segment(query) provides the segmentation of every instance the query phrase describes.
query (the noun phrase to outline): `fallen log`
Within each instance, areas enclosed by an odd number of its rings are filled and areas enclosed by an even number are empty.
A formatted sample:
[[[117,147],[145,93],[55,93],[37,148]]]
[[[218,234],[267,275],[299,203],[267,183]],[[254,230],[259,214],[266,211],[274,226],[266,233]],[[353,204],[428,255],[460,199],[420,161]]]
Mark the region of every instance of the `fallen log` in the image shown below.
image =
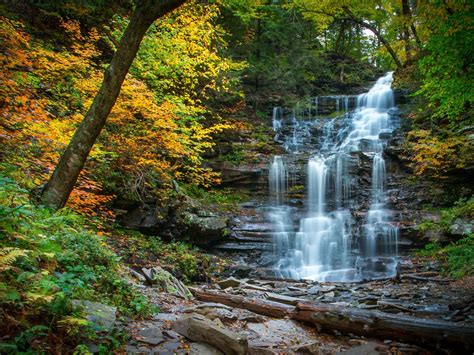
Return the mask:
[[[348,333],[368,337],[384,339],[391,339],[418,344],[423,343],[431,346],[442,345],[449,345],[455,348],[474,349],[474,326],[433,319],[429,319],[405,315],[387,313],[380,311],[362,309],[325,304],[316,304],[304,302],[297,303],[296,307],[263,299],[252,299],[241,296],[189,288],[196,299],[201,301],[221,303],[229,306],[248,310],[261,315],[279,318],[289,317],[293,319],[314,325],[319,330],[336,330],[343,333]]]
[[[220,327],[204,316],[197,314],[193,314],[189,315],[185,315],[178,319],[173,324],[173,328],[175,331],[191,340],[198,342],[203,342],[212,345],[226,354],[230,354],[243,355],[248,353],[248,341],[245,335],[242,335],[235,332],[224,329]]]
[[[288,316],[294,311],[295,307],[293,306],[262,299],[251,299],[243,296],[214,292],[206,292],[194,288],[190,288],[194,296],[200,301],[221,303],[233,307],[248,310],[258,314],[272,317],[281,318]]]
[[[336,330],[345,333],[350,333],[362,336],[386,339],[395,339],[414,343],[439,344],[448,344],[468,348],[474,348],[474,326],[462,325],[456,323],[432,319],[427,319],[405,315],[393,314],[376,311],[330,305],[320,305],[305,303],[298,303],[291,318],[313,324],[320,330]]]

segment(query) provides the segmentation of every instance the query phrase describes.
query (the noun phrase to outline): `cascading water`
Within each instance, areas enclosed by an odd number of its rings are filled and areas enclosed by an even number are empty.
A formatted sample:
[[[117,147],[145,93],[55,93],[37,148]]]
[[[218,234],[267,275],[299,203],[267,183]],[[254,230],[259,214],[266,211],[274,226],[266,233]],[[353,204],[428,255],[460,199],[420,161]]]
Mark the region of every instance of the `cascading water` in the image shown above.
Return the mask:
[[[271,165],[269,172],[269,188],[271,199],[274,205],[277,206],[281,206],[286,195],[288,177],[286,169],[283,160],[281,156],[275,156]]]
[[[377,80],[368,93],[359,95],[355,101],[350,96],[325,97],[326,101],[333,99],[335,110],[345,112],[336,119],[317,118],[305,126],[322,125],[322,136],[316,146],[306,147],[311,153],[307,163],[307,202],[304,217],[299,219],[299,230],[294,230],[290,207],[285,204],[287,173],[282,156],[276,156],[271,164],[269,177],[272,200],[270,219],[274,227],[274,251],[277,262],[275,268],[277,274],[284,277],[303,278],[324,281],[349,281],[390,275],[395,271],[398,239],[398,229],[392,222],[392,215],[386,204],[386,165],[383,156],[385,141],[379,138],[381,134],[390,134],[395,127],[390,111],[394,105],[394,96],[391,88],[392,72]],[[360,211],[354,211],[355,195],[358,189],[356,170],[360,153],[372,161],[371,175],[372,181],[369,207],[362,224],[358,227],[354,217],[356,212],[361,216]],[[298,147],[305,142],[298,142],[298,132],[306,125],[292,118],[293,131],[286,134],[286,150],[293,154],[298,154]],[[272,116],[276,132],[282,128],[279,108]],[[349,112],[350,103],[356,101],[355,110]],[[316,97],[316,115],[321,102]],[[279,126],[275,127],[275,120],[279,121]]]

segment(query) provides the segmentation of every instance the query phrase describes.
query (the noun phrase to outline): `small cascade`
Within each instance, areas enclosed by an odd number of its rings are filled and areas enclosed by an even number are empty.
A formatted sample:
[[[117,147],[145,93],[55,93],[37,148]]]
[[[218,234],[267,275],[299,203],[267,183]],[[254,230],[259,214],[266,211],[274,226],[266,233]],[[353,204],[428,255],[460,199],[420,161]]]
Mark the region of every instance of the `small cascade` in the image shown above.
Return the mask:
[[[281,124],[282,117],[281,108],[277,107],[275,107],[273,108],[272,117],[272,125],[273,129],[275,132],[280,130],[282,127],[282,122]]]
[[[271,164],[269,172],[269,189],[272,202],[273,205],[278,206],[282,205],[286,197],[287,186],[288,182],[288,174],[282,158],[281,156],[274,156],[273,162]]]
[[[308,210],[317,214],[322,215],[324,211],[326,188],[327,168],[324,158],[316,157],[312,158],[308,161]]]
[[[274,227],[274,253],[276,260],[275,270],[278,276],[326,281],[351,281],[386,276],[394,273],[398,251],[398,229],[392,222],[392,214],[387,205],[386,176],[386,165],[383,154],[386,142],[379,138],[383,133],[390,134],[396,126],[389,112],[394,105],[394,96],[391,88],[392,72],[377,80],[369,92],[356,96],[342,96],[322,97],[326,109],[320,110],[321,98],[316,98],[310,101],[309,111],[295,110],[293,117],[288,124],[293,128],[286,133],[284,146],[291,156],[307,154],[307,196],[306,211],[299,211],[294,217],[286,199],[288,175],[282,156],[275,156],[270,167],[269,178],[271,202],[270,219]],[[356,202],[359,191],[357,175],[359,153],[372,160],[370,198],[363,222],[357,225],[354,216]],[[321,134],[317,142],[307,137],[312,128],[316,127]],[[331,102],[338,117],[329,119],[324,117]],[[272,121],[280,121],[279,111],[274,109]],[[305,117],[305,111],[312,121],[296,120],[294,116]],[[299,229],[293,226],[299,218]]]

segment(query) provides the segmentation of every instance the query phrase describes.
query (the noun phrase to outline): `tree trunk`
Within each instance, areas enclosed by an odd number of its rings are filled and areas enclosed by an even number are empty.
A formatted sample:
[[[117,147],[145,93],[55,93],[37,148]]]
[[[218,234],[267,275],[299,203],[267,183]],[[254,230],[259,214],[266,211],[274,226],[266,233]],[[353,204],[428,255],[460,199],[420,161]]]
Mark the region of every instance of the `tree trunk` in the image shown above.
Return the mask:
[[[408,0],[402,0],[402,9],[403,33],[403,37],[405,44],[406,59],[409,61],[411,60],[411,49],[410,36],[410,32],[408,24],[410,22],[411,24],[411,17],[410,8],[408,2]]]
[[[101,87],[83,121],[81,122],[43,191],[41,200],[44,205],[54,208],[60,208],[64,206],[72,190],[85,163],[90,151],[106,122],[108,116],[115,103],[126,75],[135,57],[141,42],[149,26],[157,19],[183,4],[186,0],[143,0],[137,2],[137,7],[132,16],[109,66],[106,70]]]
[[[410,20],[410,28],[412,32],[413,36],[418,47],[418,49],[422,49],[422,44],[417,32],[415,24],[413,20],[413,15],[412,17],[413,12],[412,8],[411,8],[409,0],[402,0],[402,6],[405,6],[407,14]]]
[[[374,33],[377,38],[386,48],[389,53],[393,59],[398,68],[402,68],[402,63],[398,58],[395,52],[389,43],[376,27],[356,17],[350,10],[350,9],[344,6],[343,8],[345,12],[349,17],[348,19],[357,24],[369,30]]]
[[[291,313],[296,307],[285,304],[256,298],[252,299],[237,295],[214,292],[206,292],[194,288],[190,288],[191,291],[196,298],[201,301],[219,303],[236,308],[245,309],[258,314],[271,317],[282,318],[291,314]]]
[[[316,305],[305,303],[298,303],[293,318],[302,321],[311,323],[321,329],[332,330],[369,337],[376,337],[382,339],[394,339],[416,343],[422,343],[434,345],[439,344],[450,344],[459,348],[474,348],[474,327],[456,323],[397,314],[391,314],[379,311],[373,311],[330,305]]]

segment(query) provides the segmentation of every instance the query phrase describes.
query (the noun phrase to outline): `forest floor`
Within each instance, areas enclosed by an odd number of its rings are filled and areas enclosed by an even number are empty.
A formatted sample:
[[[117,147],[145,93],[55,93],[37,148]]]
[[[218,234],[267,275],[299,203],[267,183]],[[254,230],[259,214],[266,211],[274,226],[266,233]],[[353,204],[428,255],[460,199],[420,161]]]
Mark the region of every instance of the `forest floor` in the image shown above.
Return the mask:
[[[337,353],[354,354],[389,354],[437,353],[456,354],[463,353],[463,347],[449,346],[424,342],[401,342],[385,337],[373,338],[310,326],[284,316],[269,317],[251,311],[243,303],[236,308],[218,302],[202,302],[195,298],[188,300],[170,294],[153,287],[141,286],[142,290],[160,310],[152,319],[122,324],[131,338],[126,347],[127,353],[198,354],[242,353],[257,354],[333,354]],[[323,283],[308,281],[265,279],[217,279],[212,283],[194,285],[191,289],[199,299],[199,292],[232,296],[254,302],[261,300],[267,304],[294,305],[298,302],[326,305],[335,305],[345,308],[364,310],[374,310],[389,314],[446,322],[458,325],[474,326],[474,277],[468,277],[461,280],[450,280],[440,276],[438,263],[413,257],[404,257],[400,259],[398,279],[388,279],[355,283]],[[248,342],[248,350],[243,350],[241,341],[246,338]]]

